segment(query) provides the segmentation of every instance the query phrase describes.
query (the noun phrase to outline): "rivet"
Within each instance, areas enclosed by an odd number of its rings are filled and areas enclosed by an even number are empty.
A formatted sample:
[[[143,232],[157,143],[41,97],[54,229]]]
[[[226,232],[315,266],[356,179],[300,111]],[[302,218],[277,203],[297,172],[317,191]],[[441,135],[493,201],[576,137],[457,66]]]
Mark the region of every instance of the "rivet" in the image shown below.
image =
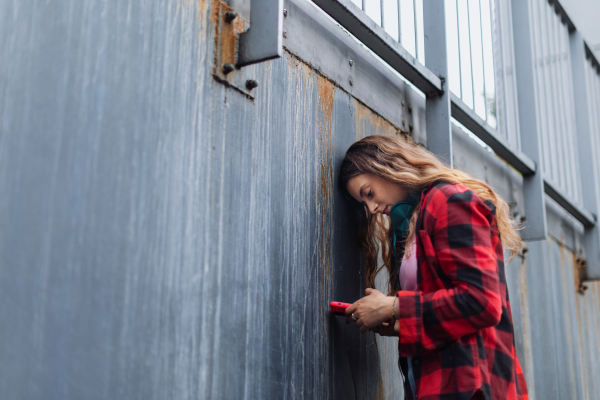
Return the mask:
[[[413,128],[413,124],[409,124],[409,131],[412,132],[414,127]]]
[[[283,37],[286,38],[287,36],[287,30],[285,29],[283,29]]]
[[[229,11],[225,13],[225,21],[228,23],[232,22],[237,16],[237,12],[235,11]]]
[[[353,60],[349,60],[349,64],[351,68],[353,65]]]
[[[408,113],[411,114],[412,112],[412,107],[409,103],[408,108]]]
[[[405,102],[403,99],[401,102],[401,106],[404,107],[405,106]]]
[[[351,79],[349,79],[349,85],[352,86],[353,86],[353,80]]]
[[[224,64],[222,69],[224,74],[226,75],[233,71],[235,68],[233,64],[227,63],[228,64]]]
[[[257,87],[258,86],[258,82],[256,80],[252,79],[246,81],[246,88],[249,90],[251,90]]]
[[[284,17],[287,17],[288,12],[287,9],[284,9],[283,12]]]

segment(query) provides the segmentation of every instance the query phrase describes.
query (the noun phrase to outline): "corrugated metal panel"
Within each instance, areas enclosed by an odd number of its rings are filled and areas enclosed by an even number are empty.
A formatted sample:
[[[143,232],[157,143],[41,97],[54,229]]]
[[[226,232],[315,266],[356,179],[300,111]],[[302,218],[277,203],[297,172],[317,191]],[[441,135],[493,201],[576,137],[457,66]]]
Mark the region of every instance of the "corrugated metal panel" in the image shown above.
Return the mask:
[[[354,223],[334,184],[337,162],[359,133],[374,132],[374,121],[385,122],[293,55],[254,68],[259,83],[254,100],[217,82],[211,77],[213,45],[211,4],[187,2],[109,3],[101,2],[28,3],[2,2],[1,43],[4,62],[0,83],[3,117],[0,152],[2,199],[0,245],[1,274],[0,395],[3,399],[40,398],[216,398],[375,398],[382,382],[373,335],[363,336],[328,312],[328,302],[335,298],[352,302],[362,294],[359,258],[355,245]],[[399,382],[388,384],[398,396]]]
[[[587,93],[588,97],[587,101],[589,114],[591,133],[592,145],[594,149],[594,154],[600,154],[600,72],[596,70],[587,59],[585,65],[586,73]],[[590,161],[590,166],[596,169],[596,176],[600,176],[600,163],[597,158],[593,158]],[[596,185],[596,198],[600,200],[600,185]]]
[[[14,0],[0,3],[0,145],[0,335],[0,399],[93,398],[186,399],[399,398],[402,392],[394,340],[362,335],[328,312],[328,300],[354,301],[364,290],[361,260],[355,237],[356,223],[335,184],[338,165],[349,144],[373,132],[391,135],[412,130],[420,142],[426,142],[423,99],[377,61],[339,38],[308,13],[294,19],[295,27],[328,37],[305,44],[290,39],[285,57],[244,70],[260,82],[252,98],[213,79],[215,1],[86,1],[39,2]],[[572,250],[581,232],[574,231],[564,248],[556,240],[532,244],[524,265],[518,257],[507,269],[519,355],[524,362],[533,398],[596,398],[600,389],[591,377],[598,368],[600,287],[593,283],[584,295],[575,294]],[[455,127],[453,164],[490,183],[512,206],[511,212],[522,213],[522,177]],[[247,2],[231,1],[244,15]],[[288,2],[288,21],[299,10]],[[408,103],[399,111],[394,104],[402,99]],[[354,67],[349,66],[347,56],[356,57]],[[509,59],[505,75],[511,76]]]
[[[570,77],[569,40],[568,28],[561,20],[547,0],[536,0],[531,3],[533,20],[534,49],[536,61],[535,65],[537,96],[536,106],[542,139],[543,168],[546,179],[552,182],[571,197],[576,203],[581,203],[581,187],[576,145],[573,93],[572,81]]]

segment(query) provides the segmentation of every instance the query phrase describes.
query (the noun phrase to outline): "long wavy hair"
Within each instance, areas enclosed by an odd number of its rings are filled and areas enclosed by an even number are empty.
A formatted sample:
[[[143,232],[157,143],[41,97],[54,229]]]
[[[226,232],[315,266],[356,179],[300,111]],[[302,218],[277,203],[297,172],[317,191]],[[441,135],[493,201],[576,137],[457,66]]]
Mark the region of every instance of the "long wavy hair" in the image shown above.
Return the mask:
[[[409,137],[398,136],[394,137],[375,135],[366,137],[355,143],[348,149],[341,166],[339,185],[346,194],[348,181],[358,175],[370,173],[400,185],[408,191],[416,190],[421,191],[438,182],[442,181],[461,184],[472,190],[483,200],[490,200],[496,206],[496,220],[503,246],[510,251],[509,261],[521,251],[522,242],[516,230],[520,229],[519,224],[510,218],[509,205],[485,183],[460,170],[450,168],[425,148],[417,144]],[[398,267],[395,263],[393,248],[393,234],[389,217],[379,213],[371,214],[366,206],[353,201],[356,205],[359,218],[359,228],[358,235],[359,241],[365,252],[366,262],[366,286],[375,288],[375,278],[382,268],[386,268],[389,275],[388,290],[391,295],[399,289],[397,285]],[[404,243],[411,243],[415,236],[418,215],[421,208],[418,203],[411,218],[408,236]],[[403,242],[397,251],[399,261],[404,253]],[[380,247],[384,265],[378,266],[378,256]]]

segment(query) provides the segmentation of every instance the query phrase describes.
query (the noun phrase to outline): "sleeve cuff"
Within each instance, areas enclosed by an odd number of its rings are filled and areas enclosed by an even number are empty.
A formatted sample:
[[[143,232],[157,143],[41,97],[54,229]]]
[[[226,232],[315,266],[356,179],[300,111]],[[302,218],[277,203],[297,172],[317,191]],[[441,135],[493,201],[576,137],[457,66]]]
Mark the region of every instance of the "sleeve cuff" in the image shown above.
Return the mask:
[[[417,356],[420,348],[422,327],[421,292],[409,291],[400,291],[397,293],[398,297],[399,317],[400,325],[399,348],[401,356],[406,357],[410,357]]]

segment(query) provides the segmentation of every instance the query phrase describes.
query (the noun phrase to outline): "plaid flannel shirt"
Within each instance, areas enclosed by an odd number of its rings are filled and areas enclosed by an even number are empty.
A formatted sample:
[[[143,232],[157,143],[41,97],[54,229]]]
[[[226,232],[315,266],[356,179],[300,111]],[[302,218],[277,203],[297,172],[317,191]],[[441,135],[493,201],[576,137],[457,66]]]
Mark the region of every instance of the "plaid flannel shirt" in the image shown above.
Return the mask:
[[[413,357],[412,362],[417,398],[425,400],[444,399],[528,399],[526,384],[515,350],[512,318],[505,276],[503,250],[496,221],[494,204],[482,201],[472,190],[461,184],[438,183],[422,194],[417,231],[418,291],[398,291],[400,319],[399,353],[401,357]],[[406,376],[406,360],[400,359]]]

